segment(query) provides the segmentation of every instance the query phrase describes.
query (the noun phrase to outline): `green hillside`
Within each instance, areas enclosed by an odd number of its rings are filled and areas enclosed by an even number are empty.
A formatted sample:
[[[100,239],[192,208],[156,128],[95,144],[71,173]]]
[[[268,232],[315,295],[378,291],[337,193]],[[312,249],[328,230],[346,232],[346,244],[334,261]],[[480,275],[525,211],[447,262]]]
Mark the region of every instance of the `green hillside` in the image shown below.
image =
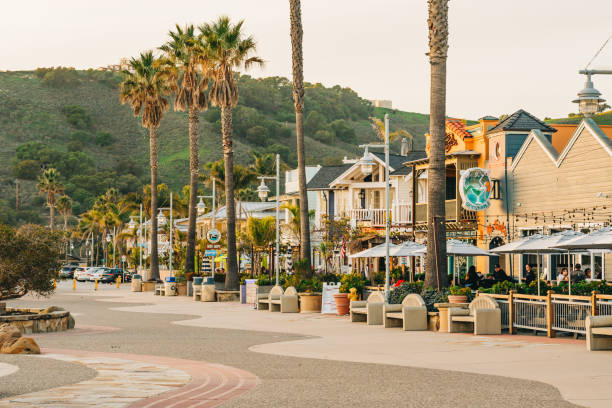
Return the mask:
[[[545,119],[546,123],[571,124],[575,124],[579,123],[584,118],[580,115],[572,114],[573,115],[566,118],[550,119]],[[612,111],[606,111],[593,116],[593,120],[600,125],[612,125]]]
[[[149,144],[146,131],[140,126],[140,119],[133,117],[131,109],[119,103],[117,85],[122,80],[118,73],[60,68],[23,72],[0,72],[0,162],[0,221],[14,223],[29,221],[40,222],[45,212],[44,199],[36,194],[35,181],[42,167],[54,167],[59,170],[68,195],[75,201],[75,214],[86,210],[97,196],[110,187],[116,187],[123,193],[140,191],[149,178],[148,167]],[[350,89],[338,86],[325,87],[320,84],[306,84],[305,115],[306,152],[308,164],[336,164],[345,156],[353,157],[361,153],[358,144],[375,140],[368,116],[382,117],[386,111],[391,114],[391,130],[402,128],[415,135],[415,149],[424,147],[424,134],[428,128],[428,115],[375,108]],[[274,77],[258,79],[241,75],[238,80],[240,96],[239,104],[234,111],[235,156],[238,164],[250,163],[252,150],[278,153],[291,168],[296,165],[294,115],[290,82],[286,78]],[[188,183],[188,126],[186,113],[170,111],[164,117],[160,130],[160,181],[177,190]],[[200,159],[202,164],[222,158],[219,109],[212,108],[200,115]],[[20,185],[20,212],[15,212],[15,179]],[[399,151],[399,141],[395,141],[393,149]]]

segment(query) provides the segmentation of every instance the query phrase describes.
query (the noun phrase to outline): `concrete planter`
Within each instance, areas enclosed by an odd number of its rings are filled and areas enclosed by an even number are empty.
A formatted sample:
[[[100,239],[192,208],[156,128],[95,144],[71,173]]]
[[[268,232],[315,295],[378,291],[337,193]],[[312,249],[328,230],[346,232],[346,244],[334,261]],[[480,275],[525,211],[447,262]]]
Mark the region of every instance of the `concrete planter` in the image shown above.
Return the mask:
[[[21,334],[26,334],[52,332],[63,331],[70,329],[74,327],[74,319],[70,316],[70,312],[57,307],[51,307],[46,309],[26,308],[7,308],[5,310],[6,315],[0,316],[0,325],[7,323],[12,326],[20,330]]]
[[[300,313],[320,313],[322,304],[322,294],[299,294],[300,304]]]
[[[145,292],[154,292],[155,290],[155,286],[156,282],[154,281],[145,281],[147,282],[142,282],[142,291]]]
[[[220,302],[230,302],[239,301],[240,295],[240,291],[231,291],[219,290],[215,293],[217,294],[217,301]]]
[[[448,302],[453,304],[462,303],[466,303],[467,301],[467,296],[465,295],[448,295]]]
[[[187,282],[182,282],[177,284],[176,283],[178,297],[179,296],[187,296]]]

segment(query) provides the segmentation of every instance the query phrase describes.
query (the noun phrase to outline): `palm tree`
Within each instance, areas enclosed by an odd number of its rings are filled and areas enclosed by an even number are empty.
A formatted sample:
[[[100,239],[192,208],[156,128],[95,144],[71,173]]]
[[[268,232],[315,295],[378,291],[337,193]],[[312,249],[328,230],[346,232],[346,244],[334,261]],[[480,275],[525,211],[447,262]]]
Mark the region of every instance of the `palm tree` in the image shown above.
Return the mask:
[[[70,197],[66,195],[63,195],[57,199],[56,207],[62,216],[64,223],[64,231],[67,231],[67,221],[68,217],[72,214],[72,209],[73,205],[72,201]]]
[[[233,290],[238,289],[238,265],[236,247],[236,219],[234,198],[233,167],[233,149],[232,108],[238,103],[238,89],[232,69],[242,66],[246,69],[253,64],[264,64],[258,56],[249,56],[256,51],[256,43],[251,36],[245,38],[242,32],[243,20],[234,25],[227,16],[222,16],[215,22],[205,24],[199,27],[206,46],[211,69],[211,76],[213,80],[209,95],[212,105],[221,107],[221,116],[225,173],[225,191],[227,216],[226,220],[227,238],[227,270],[225,286],[226,290]]]
[[[283,209],[287,209],[291,216],[290,220],[288,220],[288,224],[290,229],[297,239],[300,247],[301,247],[302,243],[301,238],[302,240],[301,230],[302,226],[301,219],[301,207],[298,205],[286,204],[281,207]],[[308,214],[309,217],[313,217],[315,214],[315,210],[310,210]]]
[[[159,48],[165,53],[162,63],[170,85],[175,90],[174,111],[181,111],[188,110],[190,157],[190,181],[187,244],[185,266],[185,272],[194,272],[195,241],[196,237],[197,198],[199,163],[199,144],[198,127],[199,121],[198,112],[206,110],[208,105],[206,92],[209,80],[209,71],[204,47],[196,33],[193,25],[188,25],[183,28],[176,24],[176,32],[170,31],[169,35],[171,40]]]
[[[378,118],[374,117],[369,117],[372,122],[372,127],[380,141],[385,142],[385,126],[383,121]],[[410,140],[410,144],[411,144],[410,148],[412,151],[413,143],[413,138],[412,134],[405,130],[401,129],[389,133],[389,142],[399,137],[406,137]]]
[[[311,261],[311,252],[308,201],[306,185],[305,155],[303,125],[304,92],[303,79],[303,63],[302,42],[303,32],[301,18],[301,7],[300,0],[289,0],[291,29],[290,33],[292,48],[293,95],[296,118],[296,134],[298,166],[298,178],[301,216],[300,219],[301,242],[300,251],[300,257],[303,262],[307,260],[307,266],[310,267]]]
[[[120,85],[120,99],[123,104],[128,103],[133,107],[135,117],[142,113],[142,126],[148,129],[150,142],[151,196],[151,265],[149,279],[159,280],[158,244],[157,239],[157,220],[156,216],[157,211],[158,155],[158,129],[164,112],[168,109],[169,103],[167,97],[171,90],[163,75],[158,62],[150,51],[140,54],[139,58],[132,58],[129,62],[130,70],[124,71],[124,80]]]
[[[448,0],[428,0],[429,56],[431,68],[430,103],[430,155],[427,173],[428,177],[428,229],[426,267],[425,286],[441,288],[447,285],[447,272],[445,213],[445,114],[446,92],[446,65],[448,45]]]
[[[37,187],[41,194],[46,194],[47,197],[46,202],[50,212],[50,229],[54,231],[55,223],[55,214],[56,196],[64,192],[64,188],[59,179],[59,172],[54,168],[48,168],[43,171],[43,175],[39,177]]]
[[[255,265],[259,266],[259,253],[267,249],[275,239],[275,217],[267,217],[260,219],[252,217],[249,217],[247,221],[246,230],[246,235],[249,242],[254,246],[256,250],[253,254],[254,259],[251,259],[252,264],[252,268],[254,271]]]

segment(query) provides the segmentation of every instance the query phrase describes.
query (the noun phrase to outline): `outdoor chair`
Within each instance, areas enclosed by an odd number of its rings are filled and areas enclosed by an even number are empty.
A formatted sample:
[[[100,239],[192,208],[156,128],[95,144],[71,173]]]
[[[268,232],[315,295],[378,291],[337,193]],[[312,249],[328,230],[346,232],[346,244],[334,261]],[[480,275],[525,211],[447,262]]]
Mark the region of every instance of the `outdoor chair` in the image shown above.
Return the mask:
[[[193,285],[193,300],[196,301],[201,301],[202,297],[202,289],[203,285],[199,284],[201,285]]]
[[[284,293],[280,297],[280,313],[298,313],[299,311],[297,290],[292,286],[286,289]]]
[[[154,295],[165,296],[165,284],[161,283],[156,283],[155,286],[155,290]]]
[[[401,304],[384,304],[383,308],[384,324],[384,328],[395,327],[403,327],[403,331],[410,331],[427,330],[427,310],[426,305],[422,297],[417,294],[408,294],[403,300]]]
[[[479,295],[470,303],[467,309],[452,307],[448,309],[448,327],[450,333],[457,332],[470,332],[473,330],[474,335],[501,334],[501,311],[496,300],[486,295]]]
[[[274,311],[275,307],[273,302],[278,300],[278,310],[280,310],[280,296],[284,293],[281,286],[274,286],[269,293],[263,294],[257,294],[257,310],[265,310]]]
[[[365,322],[369,325],[383,325],[383,309],[385,301],[383,293],[379,291],[372,292],[366,301],[350,301],[350,316],[351,322]]]
[[[587,351],[607,350],[612,350],[612,316],[587,316],[585,324],[586,328]]]

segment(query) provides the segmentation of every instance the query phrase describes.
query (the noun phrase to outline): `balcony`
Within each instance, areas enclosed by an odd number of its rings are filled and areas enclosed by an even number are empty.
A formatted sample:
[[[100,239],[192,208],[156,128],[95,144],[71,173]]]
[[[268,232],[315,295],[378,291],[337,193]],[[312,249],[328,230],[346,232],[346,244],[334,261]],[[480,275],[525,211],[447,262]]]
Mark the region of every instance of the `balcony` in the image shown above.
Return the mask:
[[[385,221],[386,209],[377,209],[352,209],[347,211],[346,215],[350,220],[352,225],[357,227],[357,224],[367,224],[372,227],[385,227]],[[391,210],[391,225],[398,226],[396,225],[411,224],[412,222],[412,216],[411,205],[406,203],[393,203]]]
[[[446,222],[471,221],[476,221],[476,212],[467,210],[460,206],[461,204],[455,199],[451,200],[446,200],[445,203]],[[415,209],[415,218],[416,224],[423,224],[427,223],[427,203],[417,203]]]

